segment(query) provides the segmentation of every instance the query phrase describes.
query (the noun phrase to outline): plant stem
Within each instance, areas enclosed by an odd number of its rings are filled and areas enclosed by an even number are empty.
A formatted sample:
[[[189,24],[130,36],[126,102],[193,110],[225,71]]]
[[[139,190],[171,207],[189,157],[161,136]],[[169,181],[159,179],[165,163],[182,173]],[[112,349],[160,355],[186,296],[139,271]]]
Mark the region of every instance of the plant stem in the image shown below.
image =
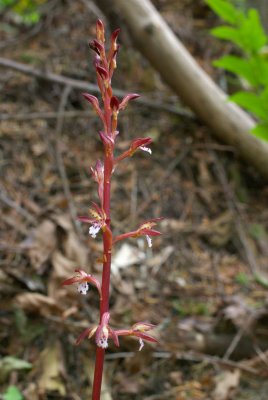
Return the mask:
[[[101,390],[102,379],[103,371],[104,360],[105,350],[99,347],[97,347],[96,352],[95,367],[94,376],[93,387],[92,396],[92,400],[100,400]]]
[[[104,257],[102,276],[102,298],[100,302],[100,323],[104,313],[109,311],[109,295],[110,281],[111,263],[112,241],[112,237],[110,229],[111,220],[110,219],[110,199],[111,177],[113,166],[113,154],[105,154],[104,167],[104,176],[103,199],[103,208],[106,215],[106,222],[108,229],[103,232],[103,259]],[[96,352],[95,366],[93,386],[92,396],[92,400],[100,400],[101,388],[103,372],[105,349],[97,347]],[[108,122],[111,117],[109,108],[106,108],[106,115]],[[105,105],[109,102],[108,94],[106,93]],[[109,122],[107,124],[109,127]]]
[[[104,259],[102,277],[102,299],[100,302],[100,322],[102,317],[105,312],[109,311],[109,291],[110,281],[111,259],[111,245],[112,241],[111,236],[109,230],[103,233]],[[105,350],[99,347],[97,347],[96,351],[95,368],[93,385],[92,400],[99,400],[100,398],[103,370]],[[106,202],[104,201],[104,209],[106,213],[107,217],[107,224],[110,228],[110,217],[109,212],[110,200],[110,184],[105,181],[104,186],[104,199],[107,198]]]

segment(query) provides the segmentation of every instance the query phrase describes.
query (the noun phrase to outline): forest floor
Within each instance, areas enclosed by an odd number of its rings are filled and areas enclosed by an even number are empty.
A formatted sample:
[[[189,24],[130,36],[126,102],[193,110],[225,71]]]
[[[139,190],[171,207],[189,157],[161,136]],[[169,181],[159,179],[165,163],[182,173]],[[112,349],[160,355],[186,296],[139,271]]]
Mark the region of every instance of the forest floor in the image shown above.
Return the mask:
[[[268,388],[268,312],[267,303],[268,273],[268,187],[251,167],[242,163],[236,156],[235,149],[216,141],[207,127],[187,110],[164,84],[148,63],[132,46],[122,25],[121,46],[113,87],[126,93],[134,92],[142,94],[141,101],[132,102],[120,116],[118,150],[126,149],[131,139],[145,135],[153,138],[152,155],[140,152],[117,168],[112,185],[112,225],[116,233],[133,229],[145,220],[164,216],[158,227],[163,235],[153,240],[153,248],[149,250],[143,240],[129,240],[115,248],[111,289],[111,325],[116,328],[127,327],[138,321],[149,321],[157,325],[155,335],[160,342],[155,345],[146,344],[142,352],[137,352],[139,345],[134,339],[121,339],[119,350],[111,344],[107,351],[103,399],[130,400],[209,400],[266,400]],[[80,267],[100,277],[102,267],[97,261],[101,253],[101,241],[88,236],[86,226],[77,224],[76,215],[86,215],[90,202],[96,200],[96,187],[90,175],[90,168],[103,153],[98,137],[99,123],[81,95],[81,90],[44,78],[47,72],[95,84],[92,54],[87,42],[95,36],[96,13],[90,1],[49,1],[46,5],[41,21],[35,26],[27,28],[14,21],[7,12],[0,23],[1,56],[37,69],[43,74],[43,79],[9,68],[1,67],[0,144],[1,165],[0,204],[1,229],[0,234],[1,267],[0,272],[0,372],[1,400],[10,385],[16,386],[27,400],[50,399],[84,400],[90,398],[95,348],[93,341],[84,341],[78,348],[74,344],[81,331],[98,320],[98,302],[96,289],[91,289],[87,297],[79,295],[74,287],[61,287],[61,282],[72,275],[75,268]],[[201,66],[220,84],[228,88],[229,78],[212,67],[213,59],[232,50],[230,45],[220,43],[209,35],[209,29],[218,21],[201,0],[191,1],[157,0],[154,4]]]

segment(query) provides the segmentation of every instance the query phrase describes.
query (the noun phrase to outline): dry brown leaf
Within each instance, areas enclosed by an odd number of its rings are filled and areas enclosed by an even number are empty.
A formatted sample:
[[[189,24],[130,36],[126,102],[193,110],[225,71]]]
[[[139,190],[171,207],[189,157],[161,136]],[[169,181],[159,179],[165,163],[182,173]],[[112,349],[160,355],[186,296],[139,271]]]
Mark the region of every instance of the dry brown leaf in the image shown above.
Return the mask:
[[[25,400],[40,400],[36,383],[31,382],[23,392]]]
[[[44,265],[49,259],[51,255],[57,246],[56,227],[54,223],[50,220],[46,219],[33,231],[31,237],[30,237],[24,241],[23,245],[29,247],[28,254],[32,265],[37,272],[42,272]]]
[[[113,275],[120,275],[120,269],[122,269],[126,268],[135,264],[140,264],[141,262],[145,260],[146,256],[145,252],[138,249],[138,248],[128,244],[129,243],[124,243],[115,254],[113,259],[111,268]]]
[[[48,219],[44,220],[32,233],[31,236],[24,241],[23,246],[29,248],[28,253],[31,263],[37,272],[42,272],[42,269],[45,263],[50,260],[55,250],[61,250],[64,255],[69,259],[75,261],[76,266],[83,267],[87,261],[87,251],[84,246],[80,243],[72,225],[69,215],[53,215]]]
[[[77,294],[73,287],[62,287],[61,283],[66,279],[74,274],[74,270],[79,267],[86,270],[87,252],[85,248],[79,241],[73,227],[69,216],[65,215],[53,215],[48,219],[44,220],[37,229],[33,232],[33,235],[24,242],[24,246],[29,247],[28,255],[36,271],[40,273],[45,263],[49,261],[53,267],[48,278],[48,296],[37,293],[24,293],[17,296],[14,303],[19,307],[31,312],[37,312],[44,316],[48,316],[54,313],[62,313],[63,311],[63,304],[70,306],[68,299],[73,303],[73,297],[71,293]],[[62,307],[58,305],[61,298],[66,298],[62,303]]]
[[[38,362],[37,372],[39,376],[36,379],[39,392],[42,395],[53,391],[58,393],[62,396],[66,396],[66,389],[64,383],[63,384],[64,368],[63,357],[61,347],[59,342],[55,342],[45,349],[40,355]]]
[[[14,302],[15,306],[19,307],[26,311],[31,312],[35,312],[40,314],[45,317],[47,317],[55,314],[62,314],[63,310],[56,302],[53,298],[45,296],[39,293],[23,293],[16,296]]]
[[[246,328],[248,326],[249,322],[253,315],[253,311],[245,302],[242,298],[238,296],[233,296],[235,297],[230,298],[229,304],[222,310],[223,314],[226,319],[232,321],[233,324],[238,328],[242,327]]]
[[[208,243],[214,246],[219,247],[225,246],[231,238],[233,233],[233,218],[232,214],[228,211],[221,213],[217,218],[210,220],[205,218],[202,223],[198,228],[198,233],[204,238],[208,241]]]
[[[240,370],[237,369],[232,372],[228,371],[224,372],[217,377],[217,381],[215,389],[212,395],[214,400],[227,400],[229,397],[232,391],[238,387],[240,379],[240,374],[241,376]]]
[[[61,284],[65,279],[74,275],[74,271],[77,267],[77,263],[67,258],[61,253],[59,251],[55,251],[52,256],[51,262],[52,262],[53,269],[48,282],[48,295],[55,300],[59,301],[59,299],[63,298],[68,299],[69,294],[73,293],[78,294],[74,290],[73,286],[61,286]],[[73,297],[72,295],[71,301],[73,301]]]
[[[51,218],[56,222],[58,229],[58,238],[60,242],[61,247],[65,256],[69,259],[75,261],[79,267],[84,267],[87,262],[87,249],[83,246],[74,230],[71,220],[69,216],[64,214],[59,215],[55,215]],[[60,233],[59,228],[62,228]]]

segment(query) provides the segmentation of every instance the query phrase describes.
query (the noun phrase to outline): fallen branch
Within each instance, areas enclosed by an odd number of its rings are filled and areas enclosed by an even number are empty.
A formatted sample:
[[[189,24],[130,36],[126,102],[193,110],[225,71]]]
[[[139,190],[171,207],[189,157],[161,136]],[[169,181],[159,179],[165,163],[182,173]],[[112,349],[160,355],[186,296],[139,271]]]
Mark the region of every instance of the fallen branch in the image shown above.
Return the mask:
[[[23,121],[38,120],[57,119],[58,117],[58,112],[50,111],[46,112],[41,112],[23,113],[19,114],[15,113],[12,113],[0,114],[0,121]],[[84,118],[93,117],[97,115],[92,111],[64,111],[64,118]]]
[[[23,216],[29,223],[34,225],[36,222],[35,218],[26,210],[22,207],[16,202],[9,197],[5,190],[1,185],[0,188],[0,201],[2,202],[11,208],[15,209],[17,213]]]
[[[211,127],[216,137],[227,144],[234,146],[237,152],[248,164],[253,166],[268,180],[268,145],[249,133],[255,124],[251,117],[236,105],[227,101],[227,96],[198,65],[194,59],[168,26],[149,0],[98,0],[98,6],[107,12],[116,10],[126,23],[132,39],[137,47],[151,63],[160,74],[163,79],[174,91],[207,125]]]
[[[258,375],[258,370],[246,365],[246,363],[242,362],[237,362],[229,360],[225,360],[216,356],[213,356],[201,353],[190,351],[182,351],[174,353],[166,351],[160,352],[153,352],[152,354],[153,358],[162,359],[170,359],[175,357],[178,361],[179,360],[194,362],[204,362],[209,364],[218,365],[222,367],[234,369],[239,369],[243,371],[254,375]],[[117,352],[119,353],[107,354],[106,360],[110,360],[131,358],[135,356],[135,352]]]
[[[22,73],[29,75],[34,76],[38,78],[53,82],[76,89],[83,91],[88,91],[94,93],[99,93],[99,89],[98,85],[92,84],[82,80],[73,79],[65,76],[60,75],[44,70],[38,69],[28,65],[8,59],[0,57],[0,66],[16,70]],[[175,106],[161,103],[161,102],[152,101],[145,98],[139,98],[136,102],[151,108],[169,112],[177,115],[189,118],[194,118],[192,112],[185,109],[180,108],[179,106]],[[117,97],[122,98],[128,93],[118,89],[114,89],[113,92]]]
[[[239,210],[235,196],[231,189],[224,169],[218,158],[213,150],[210,150],[209,152],[214,160],[215,171],[219,178],[219,181],[222,187],[226,202],[231,213],[233,218],[235,228],[240,242],[238,250],[242,251],[253,276],[260,275],[259,269],[260,270],[256,257],[252,249],[247,236],[245,225],[243,221],[244,219]]]

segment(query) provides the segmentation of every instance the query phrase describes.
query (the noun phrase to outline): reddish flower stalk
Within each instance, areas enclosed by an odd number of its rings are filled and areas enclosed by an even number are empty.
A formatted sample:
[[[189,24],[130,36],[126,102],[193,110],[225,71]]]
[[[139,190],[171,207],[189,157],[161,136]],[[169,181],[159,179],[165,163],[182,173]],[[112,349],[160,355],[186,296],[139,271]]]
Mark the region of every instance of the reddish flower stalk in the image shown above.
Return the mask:
[[[118,134],[117,121],[119,112],[125,109],[129,101],[136,99],[140,95],[133,93],[128,94],[120,101],[113,93],[111,81],[116,65],[116,59],[119,48],[117,41],[120,30],[118,29],[113,32],[110,39],[110,49],[106,53],[105,46],[105,33],[102,21],[98,20],[96,26],[97,37],[88,44],[95,53],[95,66],[98,84],[102,99],[102,106],[96,97],[90,94],[83,93],[84,98],[88,101],[96,112],[102,123],[103,127],[99,134],[104,150],[104,161],[98,160],[94,168],[91,168],[92,176],[98,187],[99,206],[93,202],[89,210],[89,216],[80,216],[79,221],[90,224],[89,233],[94,239],[100,231],[103,239],[103,254],[102,258],[103,264],[101,285],[96,278],[79,268],[75,270],[76,275],[64,281],[62,285],[78,284],[78,292],[85,295],[89,288],[88,284],[94,285],[99,292],[100,306],[100,317],[98,325],[86,329],[78,338],[76,343],[80,344],[83,339],[95,337],[95,342],[97,346],[96,353],[92,400],[100,400],[105,350],[108,346],[108,342],[111,338],[115,345],[119,347],[119,336],[132,336],[138,339],[140,344],[139,351],[144,345],[144,340],[150,342],[157,342],[157,340],[147,332],[153,329],[154,325],[147,322],[138,322],[129,329],[113,330],[109,324],[110,315],[109,310],[109,295],[112,249],[115,243],[124,239],[146,236],[149,247],[153,246],[151,236],[157,236],[162,233],[151,228],[162,218],[152,219],[144,222],[136,230],[121,234],[113,239],[110,214],[110,198],[111,178],[116,164],[131,156],[139,149],[151,154],[151,149],[147,147],[152,142],[151,138],[138,138],[132,141],[129,148],[115,159],[114,152],[116,139]]]

